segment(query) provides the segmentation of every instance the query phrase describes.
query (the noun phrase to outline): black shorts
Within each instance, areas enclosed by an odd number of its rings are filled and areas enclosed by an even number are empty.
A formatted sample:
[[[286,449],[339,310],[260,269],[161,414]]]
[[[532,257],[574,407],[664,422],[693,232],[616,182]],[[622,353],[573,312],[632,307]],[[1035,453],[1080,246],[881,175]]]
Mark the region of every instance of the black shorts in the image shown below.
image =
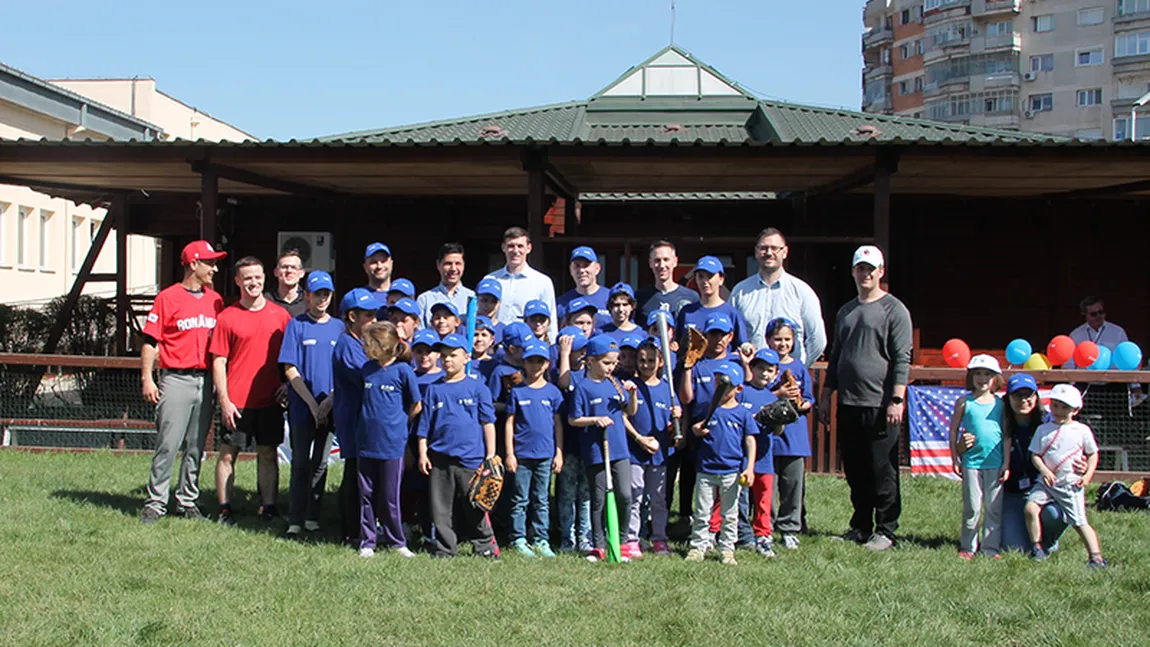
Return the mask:
[[[222,422],[219,426],[219,437],[221,443],[235,446],[241,449],[249,449],[252,445],[267,446],[277,446],[281,444],[284,438],[284,410],[278,406],[271,407],[239,409],[240,416],[236,423],[236,430],[229,430]]]

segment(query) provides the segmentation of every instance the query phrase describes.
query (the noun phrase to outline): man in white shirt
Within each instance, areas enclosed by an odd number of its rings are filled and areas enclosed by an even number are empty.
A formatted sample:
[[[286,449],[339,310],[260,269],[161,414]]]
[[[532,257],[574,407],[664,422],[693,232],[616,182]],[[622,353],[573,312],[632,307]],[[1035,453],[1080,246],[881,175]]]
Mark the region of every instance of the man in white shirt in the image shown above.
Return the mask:
[[[440,285],[419,295],[417,299],[423,328],[431,328],[432,306],[441,303],[451,303],[461,315],[466,316],[469,299],[475,296],[474,291],[462,285],[461,280],[465,269],[464,248],[460,243],[445,243],[440,247],[437,257],[437,266],[441,279]]]
[[[1128,340],[1126,332],[1122,327],[1106,320],[1106,313],[1103,300],[1097,296],[1087,296],[1080,303],[1080,310],[1087,321],[1071,331],[1070,335],[1076,346],[1085,341],[1090,341],[1100,346],[1105,346],[1112,352],[1117,345]],[[1129,400],[1131,407],[1137,406],[1147,399],[1140,384],[1132,384],[1128,386],[1123,384],[1094,384],[1086,389],[1087,402],[1088,406],[1093,398],[1090,393],[1091,388],[1096,392],[1106,389],[1127,389],[1130,395]],[[1070,369],[1077,368],[1072,358],[1064,364],[1064,368]]]
[[[529,266],[527,262],[528,256],[532,250],[528,232],[520,227],[512,227],[504,232],[501,248],[507,261],[505,267],[492,272],[485,277],[499,281],[502,287],[502,296],[499,313],[501,322],[522,321],[525,306],[530,300],[538,299],[546,303],[550,312],[556,312],[556,303],[554,286],[550,277]],[[549,339],[556,339],[558,330],[557,318],[552,316],[549,328]]]
[[[767,228],[760,233],[755,249],[755,255],[759,265],[759,272],[738,283],[731,292],[729,302],[743,317],[751,329],[750,340],[759,350],[766,347],[765,333],[768,322],[778,317],[786,317],[796,323],[794,350],[800,360],[808,366],[821,356],[827,345],[827,338],[819,297],[807,283],[787,273],[783,267],[789,251],[784,236],[776,228]]]

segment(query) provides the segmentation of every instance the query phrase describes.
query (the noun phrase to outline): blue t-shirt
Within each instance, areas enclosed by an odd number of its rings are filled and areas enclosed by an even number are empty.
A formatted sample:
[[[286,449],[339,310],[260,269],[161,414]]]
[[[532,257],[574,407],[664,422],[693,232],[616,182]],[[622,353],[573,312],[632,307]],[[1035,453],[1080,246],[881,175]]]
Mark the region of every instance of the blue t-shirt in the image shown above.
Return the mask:
[[[611,461],[629,457],[627,446],[627,436],[623,421],[625,401],[610,380],[596,381],[588,377],[580,381],[574,392],[570,415],[573,418],[606,416],[612,418],[612,424],[606,428],[607,439],[611,447]],[[585,465],[598,465],[604,463],[602,448],[604,429],[598,425],[579,428],[580,452]]]
[[[521,371],[521,369],[506,363],[499,363],[492,371],[487,383],[490,397],[493,402],[505,402],[502,378],[507,375],[510,375]]]
[[[740,345],[750,340],[750,330],[745,320],[739,312],[729,304],[725,302],[715,307],[704,307],[701,302],[685,305],[680,311],[675,323],[676,334],[681,340],[687,328],[697,328],[701,333],[706,320],[711,314],[720,313],[729,317],[734,327],[732,340],[728,352],[735,352]]]
[[[415,373],[417,385],[418,385],[421,398],[426,394],[427,386],[440,380],[446,373],[442,370],[436,371],[428,371],[421,374]]]
[[[738,405],[729,409],[721,407],[717,408],[707,426],[711,433],[696,439],[700,441],[697,455],[698,469],[702,473],[719,475],[736,473],[742,470],[746,460],[744,444],[744,436],[757,435],[758,429],[749,410],[743,406]]]
[[[472,359],[471,365],[474,373],[479,375],[479,380],[484,384],[488,384],[491,375],[499,363],[493,356],[477,361]]]
[[[1003,466],[1003,432],[1002,428],[1004,408],[1002,400],[995,395],[991,403],[981,404],[968,395],[965,399],[965,409],[961,424],[966,433],[972,434],[975,440],[974,445],[961,454],[961,463],[964,468],[975,469],[997,469]]]
[[[369,360],[360,341],[346,332],[337,340],[332,359],[333,396],[332,417],[342,459],[355,458],[357,454],[356,445],[357,429],[362,423],[362,403],[364,387],[361,369]]]
[[[761,389],[754,386],[750,383],[746,383],[742,392],[739,397],[739,401],[752,417],[764,406],[776,401],[777,397],[771,392],[769,386]],[[773,455],[773,441],[774,433],[769,436],[764,434],[757,439],[754,472],[758,474],[774,474]]]
[[[357,439],[359,457],[387,460],[402,458],[409,438],[408,412],[411,406],[420,401],[420,394],[413,368],[408,364],[396,361],[382,368],[377,361],[371,360],[361,369],[364,384],[363,391],[363,423],[360,427],[362,432]]]
[[[653,436],[659,443],[659,449],[653,454],[629,439],[631,459],[633,463],[645,465],[662,465],[668,456],[674,453],[673,441],[668,430],[671,421],[672,395],[666,380],[660,380],[657,385],[652,386],[641,380],[635,380],[638,390],[636,394],[638,408],[635,416],[630,418],[632,425],[638,433],[644,436]]]
[[[325,397],[333,390],[332,362],[335,346],[347,327],[338,319],[331,317],[324,323],[317,323],[305,312],[292,319],[288,324],[285,331],[278,362],[295,366],[312,395],[319,400],[321,395]],[[289,423],[293,425],[302,424],[312,415],[306,404],[293,388],[288,388],[289,400]]]
[[[573,289],[559,296],[556,300],[556,321],[560,323],[565,321],[568,314],[568,309],[570,302],[577,298],[581,297],[599,309],[596,315],[594,327],[597,332],[611,322],[612,318],[608,309],[609,289],[600,286],[594,294],[583,296]]]
[[[552,459],[555,454],[555,416],[559,414],[563,404],[563,397],[557,386],[547,383],[538,389],[521,384],[513,388],[507,402],[507,415],[515,415],[513,434],[514,452],[518,459]]]
[[[645,338],[646,336],[645,330],[641,326],[635,325],[629,329],[624,331],[613,323],[609,323],[602,328],[602,333],[611,337],[621,346],[623,338],[629,335],[639,335]]]
[[[483,425],[494,423],[495,414],[490,394],[486,387],[473,378],[466,377],[454,382],[441,380],[429,385],[423,401],[424,409],[418,420],[417,435],[428,440],[428,450],[458,459],[463,467],[473,469],[479,467],[486,455]]]
[[[784,433],[780,436],[772,435],[773,452],[775,456],[798,457],[811,456],[810,438],[809,434],[810,414],[799,415],[798,420],[784,427]],[[803,363],[793,356],[791,361],[779,366],[779,376],[785,370],[790,370],[795,378],[799,382],[803,401],[814,405],[815,401],[812,388],[812,380],[808,371]],[[768,388],[777,388],[779,377]]]
[[[714,370],[719,365],[726,362],[731,362],[734,358],[730,354],[721,358],[701,358],[692,369],[693,400],[688,406],[689,419],[694,422],[700,421],[705,417],[714,394],[715,386]]]
[[[571,369],[570,376],[570,384],[567,390],[563,392],[564,399],[563,406],[560,412],[564,430],[564,444],[563,448],[565,456],[573,456],[580,451],[581,446],[582,428],[572,427],[569,423],[569,419],[575,391],[578,386],[586,377],[586,369]],[[559,382],[556,377],[556,385]]]

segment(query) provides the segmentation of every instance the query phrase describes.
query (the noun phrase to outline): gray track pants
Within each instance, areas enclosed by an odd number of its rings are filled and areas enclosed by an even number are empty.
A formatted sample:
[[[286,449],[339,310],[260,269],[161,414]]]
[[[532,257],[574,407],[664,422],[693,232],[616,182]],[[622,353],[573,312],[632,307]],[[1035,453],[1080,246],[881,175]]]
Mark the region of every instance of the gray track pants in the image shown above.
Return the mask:
[[[195,374],[184,374],[162,371],[159,383],[160,397],[156,415],[157,443],[148,484],[145,508],[164,512],[169,498],[171,478],[176,456],[183,447],[183,453],[175,499],[178,507],[194,506],[199,496],[198,478],[204,446],[214,410],[212,382],[209,372],[205,371]]]
[[[978,550],[989,555],[999,554],[1001,547],[1002,525],[1003,484],[999,482],[1000,468],[978,469],[964,468],[962,475],[963,499],[963,524],[960,539],[959,551],[972,553]],[[980,515],[982,519],[982,532],[979,533]]]

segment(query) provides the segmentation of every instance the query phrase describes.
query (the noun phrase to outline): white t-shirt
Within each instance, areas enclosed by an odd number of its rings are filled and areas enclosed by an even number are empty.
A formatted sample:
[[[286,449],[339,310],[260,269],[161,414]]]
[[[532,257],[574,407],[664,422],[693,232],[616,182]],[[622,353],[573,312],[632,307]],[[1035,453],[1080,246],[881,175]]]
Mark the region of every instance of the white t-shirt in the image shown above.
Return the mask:
[[[1029,448],[1032,454],[1041,455],[1045,465],[1055,473],[1057,485],[1065,485],[1076,481],[1080,477],[1073,473],[1073,461],[1078,454],[1089,455],[1097,453],[1098,449],[1091,428],[1081,423],[1072,421],[1062,425],[1050,422],[1040,425],[1032,437]]]
[[[1085,341],[1091,341],[1100,346],[1104,346],[1113,351],[1117,345],[1128,340],[1126,332],[1121,326],[1110,322],[1104,322],[1102,326],[1097,330],[1084,323],[1071,331],[1069,335],[1074,342],[1076,346]],[[1072,358],[1065,364],[1063,368],[1077,368]]]

